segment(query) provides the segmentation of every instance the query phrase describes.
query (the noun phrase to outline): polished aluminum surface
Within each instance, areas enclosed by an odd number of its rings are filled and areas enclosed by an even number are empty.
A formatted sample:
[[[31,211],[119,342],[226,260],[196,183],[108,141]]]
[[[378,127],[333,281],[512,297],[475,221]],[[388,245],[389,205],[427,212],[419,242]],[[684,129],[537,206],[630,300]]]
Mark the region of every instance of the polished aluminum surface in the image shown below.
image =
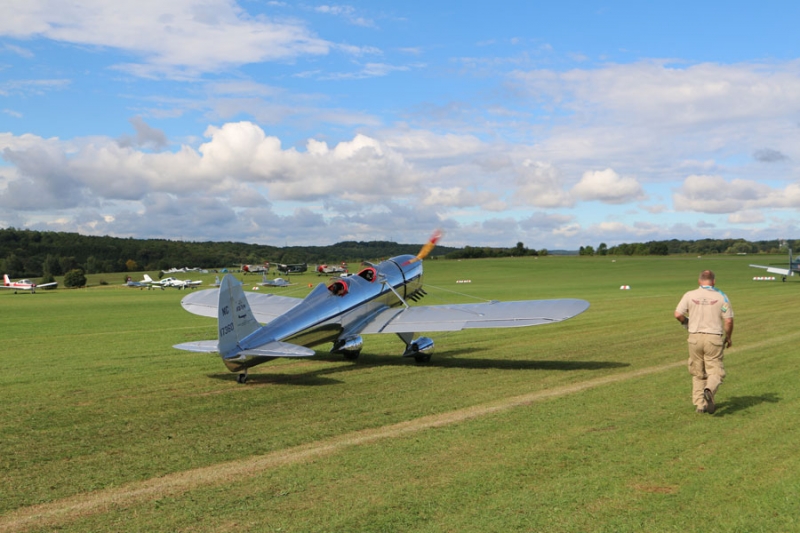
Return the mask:
[[[201,291],[185,297],[181,302],[185,309],[198,315],[218,317],[220,340],[179,344],[176,348],[193,351],[218,351],[229,370],[237,372],[278,357],[305,357],[315,354],[311,347],[333,342],[333,351],[355,359],[363,346],[362,333],[396,333],[406,345],[403,355],[425,363],[434,349],[434,341],[427,337],[413,338],[415,331],[452,331],[475,328],[518,327],[556,322],[570,318],[586,310],[590,304],[584,300],[568,299],[409,307],[408,301],[415,302],[424,297],[422,261],[417,256],[403,255],[364,268],[358,274],[336,279],[327,284],[319,284],[303,299],[243,292],[241,284],[230,275],[224,276],[219,290]]]

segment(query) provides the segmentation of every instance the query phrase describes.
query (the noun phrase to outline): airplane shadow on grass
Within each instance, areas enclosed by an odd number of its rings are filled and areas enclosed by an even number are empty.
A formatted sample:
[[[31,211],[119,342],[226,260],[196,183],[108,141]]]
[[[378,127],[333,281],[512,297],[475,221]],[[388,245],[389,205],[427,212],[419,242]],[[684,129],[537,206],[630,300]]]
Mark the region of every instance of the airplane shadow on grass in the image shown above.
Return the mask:
[[[459,357],[483,350],[466,348],[458,350],[444,351],[434,355],[430,361],[417,366],[421,367],[474,369],[567,371],[612,369],[631,366],[627,363],[615,362],[593,361],[496,359]],[[390,355],[362,353],[359,359],[350,364],[333,368],[325,368],[297,374],[273,374],[256,370],[248,374],[248,384],[276,384],[314,386],[338,384],[343,382],[325,376],[349,372],[358,371],[366,367],[383,366],[398,366],[417,365],[412,359]],[[310,359],[304,359],[303,364],[318,361],[340,363],[344,361],[341,355],[319,354]],[[235,373],[208,374],[211,378],[235,382],[238,377]]]
[[[744,396],[732,397],[722,402],[716,403],[716,413],[712,416],[727,416],[756,406],[763,403],[777,403],[782,400],[777,393],[766,393],[759,396]]]

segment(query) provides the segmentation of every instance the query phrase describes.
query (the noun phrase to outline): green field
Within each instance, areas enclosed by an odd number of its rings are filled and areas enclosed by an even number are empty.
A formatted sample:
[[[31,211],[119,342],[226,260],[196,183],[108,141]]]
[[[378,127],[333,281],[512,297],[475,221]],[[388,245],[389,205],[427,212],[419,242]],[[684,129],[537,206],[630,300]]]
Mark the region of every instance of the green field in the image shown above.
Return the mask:
[[[120,286],[122,275],[104,275],[110,285],[100,286],[96,275],[87,289],[0,294],[0,531],[59,531],[530,532],[775,532],[800,531],[800,402],[797,313],[800,280],[753,281],[765,272],[747,268],[750,262],[785,264],[785,256],[717,257],[557,257],[425,262],[427,304],[515,299],[582,298],[592,303],[588,312],[563,323],[538,327],[431,334],[438,346],[429,365],[398,357],[404,346],[394,335],[366,336],[363,355],[355,364],[321,351],[312,359],[275,361],[252,369],[248,383],[240,386],[216,356],[173,350],[172,344],[215,337],[216,321],[188,314],[178,305],[184,291],[139,291]],[[716,270],[718,287],[729,295],[737,317],[732,349],[726,351],[727,380],[718,393],[716,415],[697,415],[691,402],[685,333],[671,315],[683,292],[695,287],[698,273],[705,268]],[[307,274],[293,277],[298,286],[268,291],[302,297],[319,277]]]

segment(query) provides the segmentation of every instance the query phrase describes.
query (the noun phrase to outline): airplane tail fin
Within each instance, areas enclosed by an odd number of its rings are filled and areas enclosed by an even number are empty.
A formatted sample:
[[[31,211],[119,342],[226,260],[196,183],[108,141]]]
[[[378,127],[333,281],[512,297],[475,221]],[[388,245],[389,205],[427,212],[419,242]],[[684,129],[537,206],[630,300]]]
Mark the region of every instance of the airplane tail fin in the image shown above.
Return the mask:
[[[252,335],[262,328],[254,316],[242,287],[242,283],[238,281],[230,274],[226,274],[221,280],[218,296],[218,340],[198,341],[174,345],[174,348],[195,352],[215,352],[219,353],[226,367],[233,372],[246,372],[247,368],[264,361],[280,357],[304,357],[313,356],[316,352],[305,347],[275,340],[257,339],[258,335]]]
[[[4,274],[4,285],[6,286],[10,286],[11,284],[11,282],[7,274]]]
[[[148,282],[152,282],[153,281],[151,277],[147,274],[144,274],[143,277],[144,281]]]
[[[218,350],[223,359],[241,351],[239,341],[258,330],[260,325],[253,315],[241,284],[231,274],[226,274],[221,280],[219,292],[218,317],[219,335]]]

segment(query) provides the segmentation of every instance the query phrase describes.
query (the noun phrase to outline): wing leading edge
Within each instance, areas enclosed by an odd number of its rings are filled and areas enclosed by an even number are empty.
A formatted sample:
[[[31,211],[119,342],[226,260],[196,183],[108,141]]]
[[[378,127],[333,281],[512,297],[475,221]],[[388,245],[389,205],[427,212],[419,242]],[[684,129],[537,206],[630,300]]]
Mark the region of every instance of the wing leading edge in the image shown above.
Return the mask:
[[[457,331],[465,329],[523,327],[558,322],[571,318],[585,311],[590,305],[588,301],[577,299],[558,299],[556,300],[533,300],[529,301],[491,302],[475,304],[463,304],[387,309],[377,314],[364,328],[360,333],[400,333],[424,331]]]

